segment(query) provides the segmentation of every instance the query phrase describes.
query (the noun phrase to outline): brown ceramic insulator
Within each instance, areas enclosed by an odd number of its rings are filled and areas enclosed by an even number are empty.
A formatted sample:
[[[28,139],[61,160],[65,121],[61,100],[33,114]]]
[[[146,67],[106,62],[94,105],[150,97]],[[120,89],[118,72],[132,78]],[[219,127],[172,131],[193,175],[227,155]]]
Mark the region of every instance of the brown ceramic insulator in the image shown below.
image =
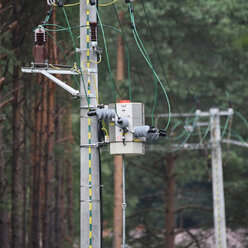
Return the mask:
[[[97,23],[96,22],[92,22],[90,23],[91,31],[91,41],[93,42],[97,41],[96,31],[97,25]]]
[[[44,63],[45,61],[46,59],[47,61],[47,50],[44,45],[35,45],[35,46],[33,50],[34,62],[37,63]]]
[[[45,30],[41,29],[37,29],[36,31],[35,29],[35,43],[39,45],[42,45],[46,43],[46,35]]]

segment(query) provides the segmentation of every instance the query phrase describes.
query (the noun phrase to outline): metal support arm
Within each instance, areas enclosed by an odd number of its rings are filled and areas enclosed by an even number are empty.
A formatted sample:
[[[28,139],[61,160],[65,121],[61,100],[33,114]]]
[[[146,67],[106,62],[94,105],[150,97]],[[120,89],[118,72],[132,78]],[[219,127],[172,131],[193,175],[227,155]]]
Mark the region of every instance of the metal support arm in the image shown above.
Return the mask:
[[[44,71],[41,71],[42,74],[47,77],[62,88],[74,96],[79,96],[79,91],[74,89],[65,83],[49,73],[43,70]]]

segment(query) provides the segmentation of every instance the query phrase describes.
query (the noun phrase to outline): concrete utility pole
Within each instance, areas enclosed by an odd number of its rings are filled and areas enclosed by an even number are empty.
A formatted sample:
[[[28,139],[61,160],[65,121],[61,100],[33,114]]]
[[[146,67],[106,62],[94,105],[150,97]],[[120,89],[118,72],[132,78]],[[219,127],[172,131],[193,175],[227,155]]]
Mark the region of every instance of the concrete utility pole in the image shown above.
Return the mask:
[[[215,240],[216,248],[227,248],[226,238],[226,234],[225,211],[224,195],[223,182],[223,175],[222,160],[221,145],[221,141],[220,120],[219,109],[213,107],[210,111],[211,136],[212,160],[212,182],[213,180],[212,187],[213,192],[214,210],[214,216],[215,236]]]
[[[174,205],[175,185],[175,177],[174,172],[175,174],[174,167],[175,169],[174,159],[174,155],[173,153],[169,153],[166,157],[166,166],[165,170],[166,176],[165,199],[166,203],[165,214],[166,232],[165,233],[166,247],[173,248],[175,247],[175,235],[174,228],[175,230],[174,210]]]
[[[114,158],[114,214],[113,229],[114,227],[113,236],[113,248],[117,248],[121,247],[122,241],[122,170],[123,156],[121,155],[115,155]],[[117,47],[117,67],[116,76],[117,82],[121,82],[124,78],[124,42],[121,34],[118,36]],[[124,11],[123,11],[118,14],[120,15],[119,16],[120,22],[122,22],[124,17]]]
[[[215,248],[227,248],[226,233],[225,208],[224,196],[223,177],[222,159],[221,148],[221,143],[225,143],[248,147],[248,143],[241,142],[230,140],[221,139],[220,120],[220,116],[224,116],[228,118],[233,115],[233,109],[228,109],[228,111],[221,111],[217,108],[212,108],[207,112],[202,112],[198,109],[195,113],[171,114],[171,117],[210,117],[210,132],[211,138],[210,142],[206,145],[202,144],[202,141],[198,144],[186,144],[175,145],[171,148],[178,150],[184,150],[207,149],[211,149],[212,153],[212,180],[213,200],[214,218],[215,240]],[[154,116],[155,118],[155,123],[161,118],[168,117],[168,114],[159,114]],[[196,125],[193,129],[198,125],[203,126],[208,126],[209,122],[203,122],[197,121]],[[147,117],[151,117],[148,114]]]
[[[90,22],[97,23],[96,6],[91,6],[89,0],[80,0],[80,26],[87,25],[86,27],[80,28],[80,53],[81,51],[80,61],[84,63],[84,67],[86,67],[88,74],[82,76],[84,80],[81,79],[80,88],[80,93],[81,97],[80,102],[80,154],[81,158],[80,175],[80,186],[81,190],[80,203],[80,208],[81,212],[80,219],[80,248],[101,248],[100,201],[100,195],[99,174],[99,162],[98,139],[98,129],[97,131],[98,122],[96,116],[90,118],[87,116],[88,106],[97,108],[97,100],[96,96],[98,87],[98,67],[96,63],[89,62],[89,60],[97,62],[97,54],[92,51],[92,45],[90,41],[90,36],[91,32],[90,27]],[[94,74],[96,87],[94,84],[92,76],[89,74]],[[84,88],[86,89],[87,97],[86,97]]]

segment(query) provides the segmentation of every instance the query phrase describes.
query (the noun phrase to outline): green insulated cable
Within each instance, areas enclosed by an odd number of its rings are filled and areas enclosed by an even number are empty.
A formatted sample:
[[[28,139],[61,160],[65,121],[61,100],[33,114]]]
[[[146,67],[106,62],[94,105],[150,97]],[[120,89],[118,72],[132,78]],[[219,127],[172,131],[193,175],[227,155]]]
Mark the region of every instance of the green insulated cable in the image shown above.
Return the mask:
[[[52,35],[47,32],[46,32],[56,43],[58,47],[59,47],[63,54],[66,60],[69,65],[71,64],[69,60],[66,55],[64,50],[59,43]],[[75,75],[73,75],[73,77],[79,89],[80,89],[80,85]]]
[[[125,47],[125,51],[127,59],[128,76],[129,86],[129,97],[131,103],[132,101],[132,91],[131,86],[130,71],[130,59],[129,50],[128,50],[126,37],[124,35],[122,31],[114,27],[108,25],[104,25],[104,23],[102,26],[116,31],[120,33],[122,36],[124,41]]]
[[[75,41],[72,33],[70,24],[67,16],[66,11],[64,7],[62,7],[65,18],[69,29],[69,31],[73,44],[76,55],[77,61],[78,62],[80,66],[79,66],[81,74],[81,76],[83,83],[84,90],[87,101],[88,107],[90,106],[89,104],[89,100],[86,89],[85,85],[82,71],[79,57],[78,56],[76,49]]]
[[[155,92],[154,103],[152,111],[152,126],[154,126],[154,114],[157,102],[157,92],[158,94],[157,89],[158,91],[157,85],[157,81],[155,73],[154,73],[155,71],[153,70],[154,84],[155,88]],[[134,16],[133,15],[133,20],[132,24],[133,22],[135,32],[139,42],[147,59],[150,63],[151,64],[152,64],[148,54],[140,38],[135,26]],[[132,11],[131,13],[130,11],[131,19],[132,17]],[[128,9],[131,11],[130,8]]]
[[[116,95],[115,90],[116,86],[113,80],[110,64],[108,53],[106,41],[103,27],[99,13],[96,7],[96,11],[98,18],[101,30],[103,38],[105,50],[106,56],[108,67],[109,72],[112,84],[112,88],[115,102],[115,111],[118,117],[118,115],[116,109]]]
[[[247,128],[248,128],[248,122],[244,116],[239,112],[238,111],[234,111],[234,112],[244,123]]]
[[[158,81],[163,91],[166,98],[166,99],[168,106],[169,117],[168,118],[167,124],[164,130],[167,130],[169,126],[171,117],[171,111],[170,102],[168,96],[164,87],[157,74],[149,60],[146,56],[139,43],[136,36],[137,32],[135,25],[134,19],[130,6],[130,4],[128,4],[129,8],[128,8],[130,13],[131,19],[131,23],[132,21],[133,27],[132,32],[138,47],[141,53],[145,59],[147,63],[152,70]]]
[[[223,131],[221,137],[221,141],[223,139],[228,127],[228,125],[232,116],[230,114],[227,118]]]

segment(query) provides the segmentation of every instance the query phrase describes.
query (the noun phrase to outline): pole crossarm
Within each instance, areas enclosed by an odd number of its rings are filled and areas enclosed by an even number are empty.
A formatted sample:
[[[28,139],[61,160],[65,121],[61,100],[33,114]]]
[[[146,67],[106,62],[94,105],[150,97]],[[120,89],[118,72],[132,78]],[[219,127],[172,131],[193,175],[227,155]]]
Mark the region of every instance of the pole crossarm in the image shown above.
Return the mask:
[[[79,97],[79,91],[75,89],[68,85],[64,82],[52,75],[50,74],[53,73],[55,72],[53,71],[57,71],[59,70],[50,69],[46,69],[22,68],[22,72],[27,73],[40,73],[42,74],[51,80],[59,86],[74,96]],[[61,71],[65,72],[65,70],[61,70]],[[60,73],[62,74],[67,74],[65,73]],[[60,70],[58,71],[60,72]],[[68,69],[67,71],[69,71]],[[57,72],[56,74],[58,74]]]
[[[248,143],[246,142],[242,142],[234,140],[226,139],[222,139],[222,143],[230,144],[244,147],[248,147]]]
[[[72,75],[79,75],[79,73],[73,69],[63,69],[65,68],[61,69],[47,68],[38,68],[26,67],[22,67],[21,70],[22,72],[27,73],[39,73],[46,72],[51,74],[55,74]]]
[[[210,112],[203,112],[199,110],[196,110],[195,113],[171,113],[170,116],[173,117],[208,117],[212,115]],[[229,108],[229,109],[225,111],[221,111],[219,112],[219,116],[226,116],[233,115],[233,113],[234,113],[232,108]],[[160,113],[162,114],[153,114],[154,118],[165,118],[169,117],[169,114],[165,113]],[[146,117],[152,117],[152,114],[146,114]]]
[[[193,150],[197,149],[198,150],[211,149],[211,145],[210,143],[206,144],[194,143],[186,143],[182,145],[178,144],[176,144],[169,146],[162,147],[158,145],[146,145],[146,150],[151,151],[168,151],[180,148],[180,150]]]

